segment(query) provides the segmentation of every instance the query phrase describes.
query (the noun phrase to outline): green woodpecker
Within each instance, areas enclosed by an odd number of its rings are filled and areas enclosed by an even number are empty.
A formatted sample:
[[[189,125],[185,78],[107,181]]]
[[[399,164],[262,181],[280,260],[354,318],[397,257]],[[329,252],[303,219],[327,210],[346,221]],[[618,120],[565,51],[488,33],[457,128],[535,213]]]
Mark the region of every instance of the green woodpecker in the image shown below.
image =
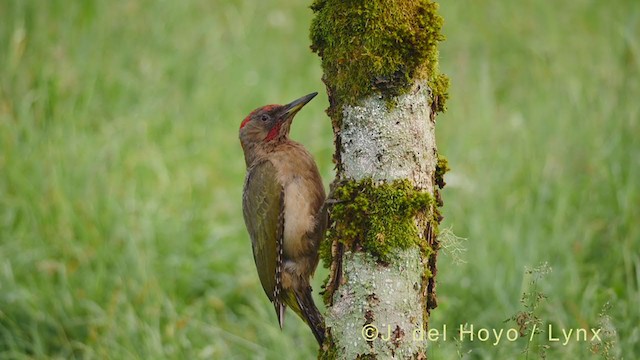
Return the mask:
[[[312,93],[285,105],[267,105],[252,111],[240,124],[239,137],[244,153],[247,169],[243,192],[243,211],[245,223],[252,242],[254,260],[262,286],[269,299],[273,302],[280,327],[283,327],[285,310],[287,305],[308,324],[320,345],[324,340],[324,319],[313,302],[310,281],[318,263],[318,247],[326,225],[326,218],[322,209],[325,198],[325,194],[318,168],[309,152],[300,144],[289,139],[289,130],[295,114],[318,93]]]

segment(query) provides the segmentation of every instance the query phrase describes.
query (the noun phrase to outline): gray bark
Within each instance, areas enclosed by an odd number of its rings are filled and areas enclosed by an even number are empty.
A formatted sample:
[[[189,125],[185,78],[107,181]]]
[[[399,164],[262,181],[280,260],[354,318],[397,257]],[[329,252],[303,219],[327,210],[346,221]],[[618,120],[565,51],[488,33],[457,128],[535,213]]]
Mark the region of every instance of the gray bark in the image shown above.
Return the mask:
[[[343,253],[339,286],[333,294],[333,304],[326,313],[326,326],[330,328],[338,359],[354,359],[359,355],[374,354],[380,359],[426,358],[426,340],[414,340],[414,331],[427,327],[422,323],[427,291],[422,279],[427,259],[423,259],[418,248],[406,250],[397,250],[394,260],[387,264],[381,264],[364,252],[347,252]],[[430,100],[430,90],[425,83],[417,83],[410,92],[397,98],[397,105],[389,111],[384,100],[377,96],[372,96],[362,101],[362,106],[345,106],[342,112],[341,141],[342,179],[354,180],[370,178],[379,181],[390,182],[397,179],[408,179],[419,188],[432,194],[434,189],[433,178],[437,160],[434,128],[435,123],[431,115]],[[419,235],[427,233],[424,221],[416,220]]]
[[[435,122],[431,120],[430,95],[428,85],[418,82],[410,92],[397,98],[397,104],[392,110],[388,110],[385,101],[376,96],[372,96],[364,100],[362,106],[344,106],[341,131],[342,147],[341,156],[344,172],[344,177],[355,180],[370,178],[375,180],[390,181],[398,179],[409,179],[417,186],[429,192],[433,191],[432,177],[437,161],[437,155],[435,143]]]

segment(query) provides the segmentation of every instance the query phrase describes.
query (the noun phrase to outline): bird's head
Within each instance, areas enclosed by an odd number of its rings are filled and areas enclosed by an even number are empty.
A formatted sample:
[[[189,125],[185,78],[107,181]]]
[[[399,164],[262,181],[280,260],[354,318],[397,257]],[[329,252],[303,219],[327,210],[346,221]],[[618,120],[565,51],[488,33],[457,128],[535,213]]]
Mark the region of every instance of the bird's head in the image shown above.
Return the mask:
[[[240,126],[239,135],[241,143],[246,156],[248,151],[254,151],[256,146],[260,146],[266,144],[274,143],[288,138],[291,123],[296,113],[306,104],[318,94],[314,92],[285,105],[267,105],[256,109],[249,114],[242,122]]]

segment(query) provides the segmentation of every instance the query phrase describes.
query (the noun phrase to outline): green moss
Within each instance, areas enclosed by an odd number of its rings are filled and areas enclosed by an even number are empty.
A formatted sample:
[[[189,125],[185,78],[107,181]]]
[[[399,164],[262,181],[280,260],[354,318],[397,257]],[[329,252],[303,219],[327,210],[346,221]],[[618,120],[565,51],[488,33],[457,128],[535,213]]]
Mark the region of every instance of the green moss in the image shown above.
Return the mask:
[[[443,75],[439,75],[437,66],[438,54],[437,43],[445,38],[440,32],[444,20],[437,13],[438,5],[430,0],[410,0],[406,1],[384,0],[359,1],[355,0],[316,0],[311,7],[316,14],[311,25],[312,49],[321,56],[324,73],[324,80],[328,87],[329,93],[334,102],[332,107],[340,109],[342,104],[356,105],[360,99],[375,93],[383,95],[387,99],[394,97],[406,92],[416,80],[426,80],[432,90],[432,99],[438,112],[444,110],[447,96],[448,79]]]
[[[387,262],[391,259],[391,250],[398,248],[406,249],[412,246],[419,246],[423,251],[429,251],[419,236],[416,224],[416,217],[421,214],[426,214],[434,203],[434,199],[430,194],[415,188],[408,180],[397,180],[393,182],[374,185],[372,179],[367,179],[360,181],[347,181],[340,185],[334,190],[333,197],[336,202],[331,209],[331,217],[336,220],[335,224],[328,230],[327,237],[321,246],[321,254],[324,264],[331,264],[331,245],[335,240],[345,244],[345,249],[362,250],[374,256],[378,261]]]
[[[435,183],[441,190],[446,184],[444,180],[444,176],[446,172],[450,171],[450,167],[449,167],[447,158],[439,154],[438,153],[438,157],[435,172]]]
[[[449,97],[448,90],[450,83],[450,79],[446,75],[442,74],[437,74],[429,79],[428,84],[432,91],[432,109],[434,113],[446,111],[446,103]]]

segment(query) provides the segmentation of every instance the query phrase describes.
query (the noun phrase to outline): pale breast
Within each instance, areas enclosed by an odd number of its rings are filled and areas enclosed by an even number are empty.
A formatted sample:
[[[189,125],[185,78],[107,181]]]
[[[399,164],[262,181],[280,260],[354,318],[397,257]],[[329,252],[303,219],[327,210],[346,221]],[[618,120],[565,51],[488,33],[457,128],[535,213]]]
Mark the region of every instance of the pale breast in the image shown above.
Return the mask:
[[[300,144],[289,142],[273,154],[271,158],[278,171],[279,182],[284,186],[284,207],[285,211],[284,226],[284,248],[285,258],[296,258],[303,254],[310,254],[317,246],[317,242],[306,237],[306,233],[312,233],[316,225],[316,216],[324,200],[324,189],[316,165],[311,156]]]
[[[315,216],[318,209],[312,209],[311,202],[314,195],[310,190],[310,184],[301,178],[297,177],[287,184],[285,188],[284,204],[285,208],[284,245],[285,254],[289,257],[296,257],[309,251],[309,247],[313,244],[308,244],[303,237],[307,232],[311,232],[315,226]]]

